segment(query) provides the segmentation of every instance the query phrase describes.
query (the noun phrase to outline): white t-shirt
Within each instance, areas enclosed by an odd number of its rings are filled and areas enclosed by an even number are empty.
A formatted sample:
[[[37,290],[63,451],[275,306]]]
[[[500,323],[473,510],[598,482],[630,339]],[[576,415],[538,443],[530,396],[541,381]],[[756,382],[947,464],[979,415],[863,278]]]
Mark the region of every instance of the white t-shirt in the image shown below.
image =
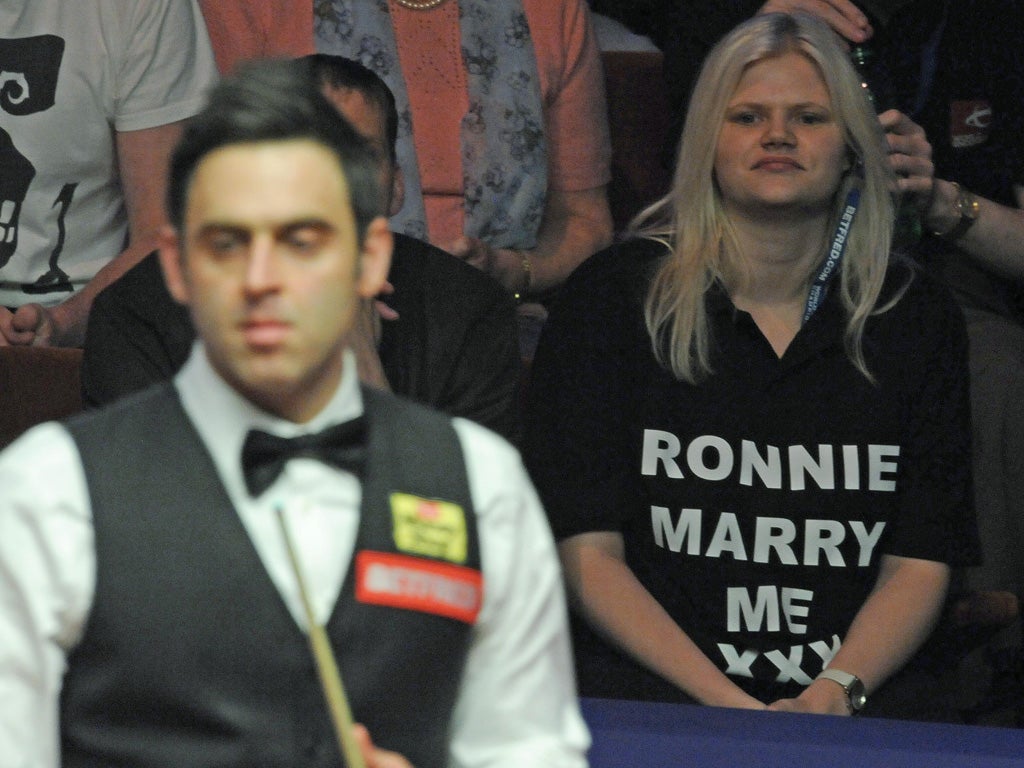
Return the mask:
[[[115,134],[160,126],[192,116],[202,107],[208,87],[216,81],[216,69],[202,17],[195,0],[0,0],[0,306],[16,306],[35,301],[52,305],[68,298],[67,282],[77,291],[126,246],[127,222],[115,150]],[[41,292],[24,290],[42,279]]]

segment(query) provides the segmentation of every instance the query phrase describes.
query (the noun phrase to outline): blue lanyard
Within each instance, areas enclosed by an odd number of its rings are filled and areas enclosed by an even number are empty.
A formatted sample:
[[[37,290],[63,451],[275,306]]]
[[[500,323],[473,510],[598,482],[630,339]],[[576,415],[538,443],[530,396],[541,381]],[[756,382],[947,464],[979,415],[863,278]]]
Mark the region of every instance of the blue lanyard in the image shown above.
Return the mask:
[[[821,267],[810,289],[806,303],[802,321],[804,325],[817,310],[827,294],[828,286],[839,267],[846,249],[849,233],[860,201],[861,189],[860,181],[856,181],[846,195],[844,208],[837,226],[828,255]]]

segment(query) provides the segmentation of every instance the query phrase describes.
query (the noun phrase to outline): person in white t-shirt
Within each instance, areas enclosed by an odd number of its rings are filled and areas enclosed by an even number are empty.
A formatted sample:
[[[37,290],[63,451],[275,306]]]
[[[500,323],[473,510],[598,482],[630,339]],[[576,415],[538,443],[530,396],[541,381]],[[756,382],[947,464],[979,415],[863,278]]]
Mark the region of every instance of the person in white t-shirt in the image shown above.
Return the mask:
[[[200,110],[207,90],[216,80],[216,70],[204,22],[195,0],[77,0],[73,2],[6,0],[0,4],[0,251],[0,345],[81,346],[90,304],[97,293],[154,248],[159,227],[164,223],[163,202],[167,158],[185,120]]]

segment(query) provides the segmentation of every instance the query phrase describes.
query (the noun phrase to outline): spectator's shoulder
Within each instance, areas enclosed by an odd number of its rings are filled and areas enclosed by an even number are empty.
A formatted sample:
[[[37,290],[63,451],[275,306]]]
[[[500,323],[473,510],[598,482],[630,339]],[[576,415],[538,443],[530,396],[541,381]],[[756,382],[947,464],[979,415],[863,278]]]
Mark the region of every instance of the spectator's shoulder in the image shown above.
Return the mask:
[[[647,238],[633,237],[614,244],[588,258],[572,273],[559,293],[559,302],[585,301],[587,296],[597,297],[608,294],[623,295],[633,297],[644,292],[653,272],[669,252],[666,244]]]
[[[146,256],[98,294],[94,306],[109,307],[133,307],[143,309],[152,309],[155,301],[161,304],[168,301],[173,302],[165,286],[157,252],[154,251]]]
[[[909,260],[895,258],[888,271],[878,306],[882,311],[875,312],[867,327],[868,337],[902,359],[917,359],[928,350],[958,356],[956,350],[965,351],[967,334],[963,310],[941,277]],[[919,366],[908,373],[921,370]]]
[[[167,357],[166,373],[171,373],[179,367],[191,346],[194,335],[187,308],[175,301],[167,289],[157,254],[152,252],[101,291],[96,297],[90,310],[85,347],[85,366],[94,366],[101,360],[111,373],[120,376],[126,372],[124,367],[138,364],[138,358],[129,356],[141,348],[162,362]],[[116,360],[115,354],[125,356]]]
[[[60,421],[49,421],[32,426],[0,451],[0,477],[7,470],[15,469],[19,472],[30,473],[40,471],[44,473],[55,463],[60,463],[66,458],[68,449],[72,449],[73,443],[65,426]]]
[[[396,292],[386,300],[401,316],[405,313],[409,317],[420,311],[438,312],[450,320],[459,317],[472,319],[490,311],[507,314],[509,323],[513,323],[515,307],[511,294],[498,282],[478,269],[448,253],[423,241],[395,233],[395,244],[389,278]]]
[[[900,296],[895,307],[905,312],[923,313],[933,317],[945,316],[961,319],[963,313],[949,286],[940,276],[905,257],[894,257],[887,272],[886,279],[882,293],[882,301],[886,302],[895,296]]]
[[[511,300],[510,294],[495,280],[480,270],[445,251],[422,240],[396,233],[394,237],[395,246],[390,276],[397,287],[397,280],[401,280],[409,291],[419,286],[432,290],[442,286],[447,293],[455,292],[478,297],[489,302]]]

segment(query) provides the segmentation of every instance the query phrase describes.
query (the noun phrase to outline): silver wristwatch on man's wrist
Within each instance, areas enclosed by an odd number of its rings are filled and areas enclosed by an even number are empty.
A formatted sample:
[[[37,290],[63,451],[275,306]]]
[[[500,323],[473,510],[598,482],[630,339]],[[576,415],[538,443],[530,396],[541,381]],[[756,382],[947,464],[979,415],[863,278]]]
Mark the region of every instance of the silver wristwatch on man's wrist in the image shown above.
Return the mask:
[[[865,706],[867,699],[865,687],[859,678],[852,674],[835,669],[824,669],[815,679],[828,679],[840,685],[843,689],[847,697],[847,704],[851,714],[856,714]]]

